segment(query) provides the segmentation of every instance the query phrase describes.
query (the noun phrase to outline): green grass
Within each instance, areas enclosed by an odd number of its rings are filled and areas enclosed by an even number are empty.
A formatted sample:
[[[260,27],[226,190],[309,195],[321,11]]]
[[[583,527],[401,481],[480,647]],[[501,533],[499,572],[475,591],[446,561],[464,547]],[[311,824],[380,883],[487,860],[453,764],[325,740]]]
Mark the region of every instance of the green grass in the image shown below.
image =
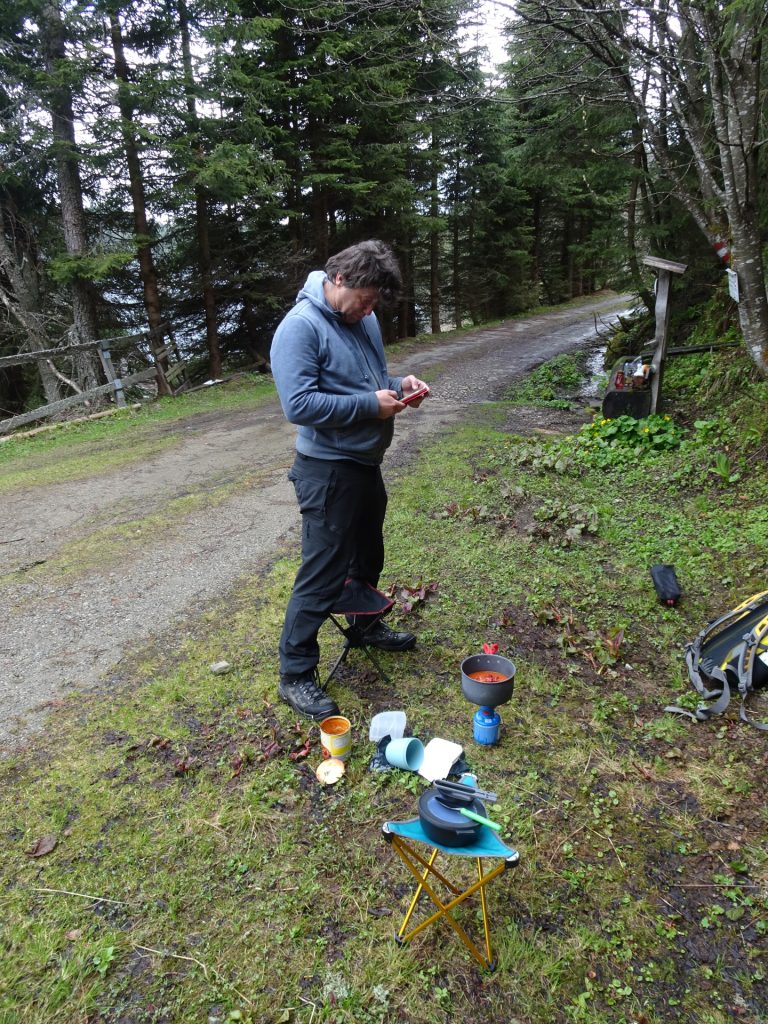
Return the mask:
[[[48,482],[51,478],[59,482],[83,479],[90,475],[140,462],[173,446],[181,439],[174,429],[175,424],[193,426],[196,417],[225,410],[256,408],[275,393],[271,376],[243,374],[220,386],[208,388],[174,398],[164,398],[142,405],[140,409],[126,408],[105,419],[67,423],[63,422],[53,430],[30,436],[12,436],[0,443],[0,493]]]
[[[319,733],[275,700],[276,643],[297,560],[292,548],[260,579],[121,668],[103,691],[73,696],[55,710],[45,737],[0,767],[1,866],[0,1019],[1,1024],[155,1024],[192,1021],[351,1022],[594,1024],[760,1021],[768,1014],[766,935],[768,924],[764,736],[738,723],[737,711],[699,726],[662,710],[689,697],[681,650],[710,617],[764,585],[766,474],[759,432],[746,440],[739,431],[729,455],[752,469],[730,486],[702,471],[710,454],[696,444],[596,465],[573,455],[573,441],[549,440],[537,456],[520,458],[529,442],[501,430],[512,408],[504,404],[478,412],[472,425],[440,438],[391,486],[385,585],[437,585],[411,612],[394,614],[421,638],[412,654],[382,656],[393,682],[386,688],[354,652],[333,693],[352,720],[357,743],[342,782],[322,790],[312,774],[320,759]],[[392,939],[408,904],[409,878],[380,835],[384,820],[413,817],[422,782],[414,775],[369,772],[368,721],[385,707],[403,707],[416,735],[458,740],[482,784],[499,792],[492,814],[521,855],[520,865],[493,883],[489,898],[498,970],[484,975],[444,923],[433,926],[401,950]],[[457,666],[489,640],[518,665],[514,698],[501,709],[504,730],[498,746],[480,748],[471,741],[471,708],[461,695]],[[647,568],[656,559],[675,563],[686,594],[677,610],[658,605]],[[330,626],[320,634],[325,669],[339,646]],[[743,422],[731,400],[706,415]],[[763,384],[744,385],[744,409],[763,397]],[[57,839],[49,854],[31,856],[45,835]],[[459,919],[477,933],[477,912],[467,906]],[[233,666],[224,676],[209,670],[222,657]],[[310,738],[310,757],[291,759]],[[692,437],[691,416],[680,421]]]
[[[583,381],[586,355],[583,351],[579,353],[564,353],[546,362],[513,386],[508,395],[509,399],[519,404],[534,403],[545,406],[558,407],[566,407],[570,404],[568,400]]]

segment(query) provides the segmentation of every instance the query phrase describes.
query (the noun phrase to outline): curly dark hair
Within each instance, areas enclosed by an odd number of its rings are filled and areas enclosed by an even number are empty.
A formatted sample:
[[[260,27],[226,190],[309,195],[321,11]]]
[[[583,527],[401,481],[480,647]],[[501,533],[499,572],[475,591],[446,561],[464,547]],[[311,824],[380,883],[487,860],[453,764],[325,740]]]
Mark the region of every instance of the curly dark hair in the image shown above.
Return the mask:
[[[395,256],[390,248],[380,240],[370,239],[353,245],[330,257],[325,265],[325,272],[330,280],[334,282],[337,275],[341,275],[345,287],[352,288],[378,288],[381,301],[390,303],[395,300],[402,286],[401,273]]]

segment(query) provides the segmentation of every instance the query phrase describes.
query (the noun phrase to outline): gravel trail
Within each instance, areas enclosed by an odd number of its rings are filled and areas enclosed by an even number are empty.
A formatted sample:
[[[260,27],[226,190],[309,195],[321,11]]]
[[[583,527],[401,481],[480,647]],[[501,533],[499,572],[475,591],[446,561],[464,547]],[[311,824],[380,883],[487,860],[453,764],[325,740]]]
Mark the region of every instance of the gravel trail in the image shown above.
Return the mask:
[[[2,497],[6,531],[0,546],[0,598],[0,709],[0,754],[14,749],[43,727],[51,703],[71,689],[97,686],[125,656],[165,632],[178,619],[195,614],[236,585],[238,580],[266,566],[285,542],[291,540],[299,519],[286,471],[292,461],[294,428],[285,422],[276,399],[256,410],[201,414],[186,423],[176,444],[143,462],[78,481],[16,491]],[[629,297],[607,294],[581,304],[471,332],[459,340],[424,347],[390,362],[392,374],[413,372],[429,382],[433,391],[419,410],[407,410],[398,417],[395,441],[383,468],[402,466],[423,441],[468,416],[473,405],[500,397],[512,381],[558,353],[583,348],[630,304]],[[68,549],[109,535],[113,528],[121,528],[122,559],[117,564],[106,549],[103,560],[74,571],[66,563]],[[142,524],[148,516],[160,516],[175,502],[160,540]],[[213,500],[179,515],[179,500],[208,492]]]

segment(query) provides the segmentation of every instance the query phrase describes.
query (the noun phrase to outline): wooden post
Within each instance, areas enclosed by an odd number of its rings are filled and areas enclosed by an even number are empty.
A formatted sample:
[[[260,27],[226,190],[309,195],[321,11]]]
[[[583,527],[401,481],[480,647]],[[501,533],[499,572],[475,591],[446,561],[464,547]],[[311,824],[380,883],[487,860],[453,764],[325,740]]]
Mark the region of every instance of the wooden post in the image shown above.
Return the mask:
[[[117,407],[124,407],[126,404],[123,387],[123,382],[115,373],[107,341],[103,340],[98,342],[98,350],[107,381],[113,384],[115,401]]]
[[[642,260],[645,265],[657,270],[657,279],[655,313],[655,350],[651,365],[651,378],[650,383],[651,391],[650,414],[656,413],[659,409],[664,359],[666,354],[668,329],[670,316],[669,296],[671,284],[671,274],[683,274],[686,270],[688,265],[653,257],[647,257]]]

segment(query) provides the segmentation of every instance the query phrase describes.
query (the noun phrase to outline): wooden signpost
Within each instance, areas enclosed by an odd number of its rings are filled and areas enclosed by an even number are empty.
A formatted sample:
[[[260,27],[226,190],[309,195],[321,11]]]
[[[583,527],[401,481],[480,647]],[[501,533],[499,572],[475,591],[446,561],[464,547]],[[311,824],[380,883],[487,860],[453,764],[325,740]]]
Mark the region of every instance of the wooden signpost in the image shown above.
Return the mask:
[[[666,355],[670,314],[669,298],[672,274],[683,274],[686,270],[688,265],[654,257],[643,258],[643,264],[657,270],[657,278],[655,313],[655,335],[654,339],[655,349],[650,368],[650,386],[651,390],[650,413],[656,413],[659,406],[664,359]]]
[[[647,374],[640,376],[640,384],[626,378],[626,363],[618,363],[612,371],[609,385],[602,402],[603,415],[610,419],[623,415],[641,419],[659,411],[664,362],[668,352],[668,332],[670,317],[670,305],[669,300],[672,275],[684,273],[688,266],[684,264],[655,257],[645,257],[643,263],[657,272],[656,290],[654,351],[647,368]],[[638,367],[642,361],[638,358]]]

